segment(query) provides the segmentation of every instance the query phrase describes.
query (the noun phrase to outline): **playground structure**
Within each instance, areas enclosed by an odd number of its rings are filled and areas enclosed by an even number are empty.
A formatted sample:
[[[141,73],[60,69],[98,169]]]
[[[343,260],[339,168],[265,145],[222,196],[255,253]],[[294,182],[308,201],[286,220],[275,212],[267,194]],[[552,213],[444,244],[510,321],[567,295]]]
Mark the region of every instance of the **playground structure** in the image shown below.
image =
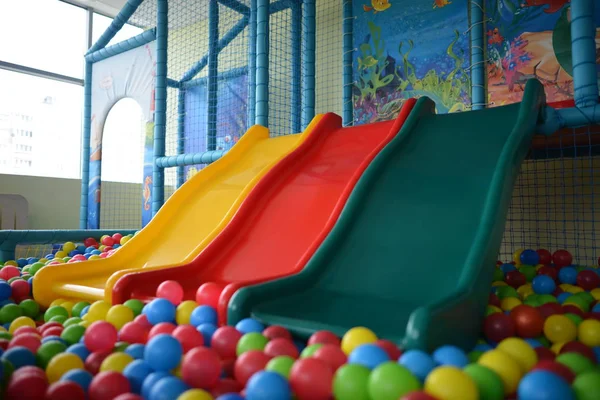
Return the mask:
[[[288,157],[295,156],[310,132],[309,123],[319,124],[317,113],[323,111],[316,104],[317,90],[328,90],[315,85],[316,77],[316,58],[315,25],[316,2],[309,0],[298,2],[273,2],[257,0],[247,3],[231,1],[208,1],[209,53],[194,63],[192,68],[177,81],[171,77],[168,35],[173,34],[172,28],[166,29],[171,10],[185,9],[182,3],[160,0],[155,4],[148,0],[144,2],[130,1],[106,33],[88,54],[86,77],[92,76],[95,63],[102,61],[102,56],[115,56],[155,42],[156,73],[154,78],[154,108],[152,126],[153,134],[151,188],[151,213],[157,214],[156,225],[161,215],[158,211],[163,205],[165,194],[170,188],[165,182],[169,171],[176,171],[176,186],[183,185],[179,195],[174,195],[171,204],[165,204],[162,218],[167,218],[173,210],[188,204],[190,210],[197,206],[186,203],[198,192],[192,189],[200,187],[200,179],[192,179],[185,185],[186,166],[213,163],[214,170],[225,163],[214,163],[218,160],[239,161],[232,150],[224,157],[228,150],[217,150],[219,113],[217,108],[220,101],[227,101],[227,96],[219,97],[218,84],[247,74],[248,83],[247,118],[243,130],[254,124],[268,126],[273,137],[304,131],[304,135],[288,135],[283,139],[288,143],[283,150],[279,149],[262,162],[271,163],[268,167],[264,164],[252,174],[253,184],[257,185],[261,179],[274,170],[278,162],[284,162]],[[489,150],[497,156],[498,163],[488,165],[486,178],[495,179],[495,186],[487,191],[479,192],[473,197],[482,196],[488,199],[499,195],[498,188],[511,188],[514,184],[518,170],[512,167],[520,165],[527,155],[534,132],[550,135],[561,130],[587,126],[587,138],[592,141],[591,126],[598,122],[598,89],[595,58],[595,29],[593,21],[593,1],[580,1],[574,0],[571,5],[573,53],[573,67],[575,87],[575,107],[557,109],[543,105],[543,96],[538,85],[532,80],[521,104],[482,111],[485,107],[483,36],[483,25],[484,17],[482,5],[476,1],[471,2],[471,58],[472,106],[473,112],[443,116],[431,116],[432,104],[423,98],[415,107],[415,112],[399,131],[387,150],[381,152],[357,183],[353,198],[348,198],[349,209],[355,212],[360,205],[368,204],[364,192],[367,185],[382,185],[380,179],[397,180],[410,170],[416,172],[426,170],[426,165],[417,163],[406,166],[396,161],[402,157],[402,144],[409,142],[422,133],[439,146],[438,152],[448,151],[452,152],[467,151],[469,156],[475,156],[479,148],[475,146],[469,149],[468,145],[475,143],[476,137],[465,136],[442,147],[441,134],[450,132],[458,137],[462,129],[468,126],[471,134],[483,135],[487,130],[480,127],[491,122],[505,122],[494,124],[498,130],[488,134],[499,139]],[[414,308],[404,310],[397,325],[379,326],[382,321],[372,320],[369,325],[397,340],[404,340],[394,335],[405,333],[401,329],[408,324],[409,328],[419,339],[411,338],[410,331],[404,338],[409,346],[430,348],[440,343],[441,337],[437,329],[443,330],[451,341],[466,347],[475,338],[475,331],[480,325],[480,307],[471,305],[481,304],[487,292],[490,279],[484,272],[471,281],[462,278],[465,274],[461,261],[467,253],[471,261],[475,256],[470,252],[479,251],[478,262],[482,260],[491,265],[500,248],[502,224],[507,214],[510,222],[512,212],[508,208],[509,198],[496,198],[497,203],[488,201],[486,207],[470,221],[470,232],[479,232],[475,236],[491,241],[484,250],[471,243],[453,247],[461,253],[451,262],[456,269],[449,269],[453,278],[446,277],[445,282],[460,279],[461,292],[468,293],[460,304],[449,304],[451,308],[465,305],[463,315],[468,314],[471,324],[463,330],[449,332],[450,328],[435,323],[449,317],[444,307],[418,311],[413,315]],[[341,310],[349,304],[354,304],[351,300],[356,294],[356,280],[365,276],[358,272],[350,276],[353,283],[335,306],[339,308],[340,320],[326,322],[322,320],[306,319],[291,320],[286,314],[290,312],[289,306],[302,299],[292,294],[278,304],[284,290],[312,287],[314,304],[310,305],[303,304],[310,314],[326,297],[328,291],[317,285],[310,286],[324,270],[318,267],[320,260],[333,254],[352,256],[340,249],[345,234],[353,231],[344,227],[351,227],[357,217],[348,211],[349,216],[341,214],[337,223],[302,273],[296,277],[237,292],[230,305],[232,322],[250,313],[267,322],[283,324],[299,334],[308,334],[316,328],[326,328],[339,332],[348,327],[348,322],[344,320]],[[56,285],[47,287],[49,297],[40,301],[48,303],[57,295],[76,298],[96,299],[111,296],[105,288],[115,287],[121,277],[125,283],[133,275],[123,275],[115,264],[105,270],[98,266],[104,272],[79,285],[91,290],[72,290],[74,285],[68,285],[68,279],[79,279],[69,270],[57,280],[61,266],[46,269],[47,278],[42,274],[36,278],[56,281]],[[334,85],[342,101],[337,103],[338,108],[329,111],[342,111],[344,126],[352,123],[352,104],[350,87],[352,80],[351,58],[346,58],[352,51],[351,35],[352,31],[349,0],[337,5],[343,13],[343,29],[344,46],[340,52],[341,57],[337,58],[339,69],[344,66],[342,77],[343,86]],[[289,13],[289,24],[290,40],[294,45],[288,47],[290,80],[272,78],[272,62],[278,65],[283,62],[277,58],[273,61],[272,41],[277,41],[286,35],[277,36],[269,27],[269,18],[278,19],[279,13]],[[156,17],[156,27],[148,29],[141,35],[122,44],[106,47],[115,30],[129,18],[136,19],[136,14]],[[237,40],[234,33],[239,33],[248,30],[248,44],[240,43],[238,48],[248,48],[247,65],[232,69],[221,70],[218,62],[225,45],[225,37],[232,44]],[[177,264],[190,263],[216,236],[226,226],[226,222],[214,232],[204,232],[206,239],[200,243],[192,238],[192,246],[181,250],[180,259],[173,259]],[[99,206],[90,202],[90,169],[82,180],[82,202],[81,219],[82,229],[94,227],[89,218]],[[206,124],[206,142],[203,151],[191,153],[185,152],[186,134],[191,133],[185,127]],[[224,8],[241,15],[241,25],[223,36],[213,34],[218,21],[215,17]],[[199,117],[185,121],[193,113],[186,108],[193,100],[188,101],[188,95],[195,87],[206,88],[206,118]],[[86,133],[84,137],[84,160],[90,159],[90,147],[92,112],[93,108],[91,88],[87,86],[86,95]],[[405,208],[429,198],[417,184],[411,201],[406,200]],[[43,233],[21,233],[20,242],[46,240],[33,237],[43,238]],[[429,298],[441,305],[450,295],[440,282],[438,288],[440,298]],[[477,216],[491,214],[490,226],[486,228],[477,227]],[[376,231],[378,226],[366,207],[361,221],[372,221],[371,231]],[[391,238],[403,226],[390,226],[384,236]],[[484,269],[482,264],[469,263],[470,275]],[[143,232],[152,232],[152,229],[144,229],[139,239],[135,237],[128,246],[133,252],[134,243],[142,243]],[[85,231],[71,233],[73,241],[90,234]],[[167,237],[175,239],[178,232],[177,226],[173,226]],[[547,143],[553,138],[537,139],[538,149],[544,147],[543,143]],[[156,265],[172,267],[167,259],[158,259]],[[420,151],[430,152],[433,148],[413,143]],[[247,188],[248,201],[250,192],[258,189],[250,187],[246,181],[240,189]],[[205,65],[207,69],[206,76],[194,79]],[[361,253],[368,256],[374,247],[365,246]],[[381,197],[379,205],[392,202],[392,198]],[[176,141],[168,142],[169,132],[175,131]],[[347,283],[331,280],[326,284],[342,286]],[[298,30],[293,28],[301,25],[302,41],[297,40]],[[593,160],[592,146],[588,145],[591,150],[583,156]],[[424,331],[432,334],[425,339],[417,333]],[[243,199],[234,196],[232,200],[240,206]],[[5,240],[5,252],[9,254],[11,244]],[[590,236],[594,237],[594,221],[591,221]],[[245,139],[240,139],[238,147],[241,153]],[[386,169],[384,165],[395,164],[398,169]],[[430,244],[440,243],[445,238],[440,236]],[[141,259],[139,269],[150,265]],[[169,279],[169,275],[157,275],[159,280]],[[374,177],[377,172],[387,171],[380,178]],[[461,166],[473,166],[475,157],[468,163]],[[396,298],[395,302],[399,301],[408,304],[409,300]],[[207,167],[197,178],[212,170]],[[567,157],[578,157],[576,145],[575,152]],[[178,214],[183,221],[191,216]],[[399,290],[394,286],[385,295]],[[439,219],[431,222],[431,226],[443,219],[443,214]],[[138,271],[140,276],[147,276],[145,271]],[[264,130],[262,136],[265,143],[273,139],[265,139]],[[402,191],[396,191],[398,198],[402,197]],[[347,265],[341,257],[338,264]],[[454,207],[467,207],[456,202]],[[446,222],[448,228],[454,226],[452,222]],[[56,287],[62,286],[68,288],[62,291]],[[371,293],[373,299],[381,293]],[[572,224],[578,228],[576,217]],[[432,260],[422,262],[431,266]],[[441,167],[438,171],[452,171]],[[243,137],[251,136],[252,129]],[[525,163],[536,163],[533,158]],[[283,82],[291,89],[283,88]],[[428,125],[428,129],[422,128],[423,124]],[[150,273],[162,274],[159,270]],[[509,237],[515,233],[507,231]],[[330,317],[322,313],[321,318]],[[116,253],[114,262],[119,261]],[[413,234],[413,239],[421,237]],[[558,247],[565,242],[557,242]],[[451,233],[446,232],[448,240]],[[394,334],[386,332],[393,329]],[[498,179],[495,174],[503,175]],[[521,244],[515,241],[511,245]],[[85,281],[88,276],[81,276]],[[111,275],[118,272],[117,277]],[[169,112],[176,109],[177,113]],[[479,143],[483,146],[489,143]],[[501,172],[495,172],[498,167]],[[388,263],[394,260],[386,259]]]

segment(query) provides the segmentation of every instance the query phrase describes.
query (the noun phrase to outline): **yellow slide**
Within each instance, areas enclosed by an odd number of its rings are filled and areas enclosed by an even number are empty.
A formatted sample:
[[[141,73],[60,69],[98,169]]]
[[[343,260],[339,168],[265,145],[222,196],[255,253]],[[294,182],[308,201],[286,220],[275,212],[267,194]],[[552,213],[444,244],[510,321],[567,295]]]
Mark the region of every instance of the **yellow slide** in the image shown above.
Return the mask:
[[[78,263],[57,265],[44,267],[34,276],[33,289],[34,299],[46,307],[54,300],[59,298],[76,301],[111,300],[112,285],[120,276],[144,268],[158,268],[191,261],[229,222],[246,196],[258,182],[277,162],[296,149],[310,134],[321,116],[316,116],[304,133],[270,138],[268,129],[260,126],[253,126],[225,156],[205,168],[189,180],[170,197],[149,224],[109,258]]]

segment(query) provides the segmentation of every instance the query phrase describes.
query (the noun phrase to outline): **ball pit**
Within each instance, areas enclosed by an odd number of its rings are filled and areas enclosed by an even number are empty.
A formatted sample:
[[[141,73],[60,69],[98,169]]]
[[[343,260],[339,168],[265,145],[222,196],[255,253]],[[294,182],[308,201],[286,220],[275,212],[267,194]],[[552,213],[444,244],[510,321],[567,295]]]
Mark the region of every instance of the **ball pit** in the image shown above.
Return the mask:
[[[363,400],[441,400],[498,399],[547,400],[562,399],[593,400],[600,391],[600,268],[573,265],[573,256],[567,250],[521,249],[515,252],[512,263],[497,263],[479,343],[466,351],[450,345],[440,347],[430,352],[414,349],[404,351],[394,343],[381,338],[367,327],[356,326],[340,336],[328,331],[317,331],[306,341],[298,341],[282,326],[264,326],[260,321],[246,319],[233,326],[218,326],[216,308],[223,287],[215,283],[206,283],[199,287],[194,300],[184,300],[181,285],[169,280],[159,286],[156,298],[146,305],[135,298],[117,306],[101,301],[90,303],[58,299],[44,310],[31,297],[31,287],[27,279],[46,266],[62,262],[75,262],[110,255],[129,240],[128,236],[114,235],[97,239],[90,238],[81,244],[67,242],[53,254],[41,259],[22,259],[0,265],[0,379],[3,398],[119,400],[153,399],[206,400],[318,399]]]

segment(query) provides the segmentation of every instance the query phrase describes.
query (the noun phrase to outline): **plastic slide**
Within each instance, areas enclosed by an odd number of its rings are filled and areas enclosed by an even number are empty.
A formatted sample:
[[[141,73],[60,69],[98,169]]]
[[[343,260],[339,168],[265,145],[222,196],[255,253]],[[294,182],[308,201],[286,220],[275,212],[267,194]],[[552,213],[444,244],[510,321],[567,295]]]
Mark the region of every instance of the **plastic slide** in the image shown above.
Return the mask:
[[[228,322],[233,323],[250,316],[268,324],[282,325],[303,338],[322,328],[341,335],[353,326],[367,326],[383,338],[392,340],[406,348],[433,349],[444,344],[453,344],[469,350],[475,344],[480,332],[514,183],[531,142],[544,98],[542,84],[533,80],[527,83],[522,103],[471,112],[435,115],[433,102],[427,98],[420,98],[398,135],[379,153],[358,181],[334,227],[302,271],[295,275],[238,290],[229,302]]]
[[[117,282],[113,289],[113,302],[123,302],[132,297],[146,300],[154,296],[158,285],[165,280],[177,280],[185,289],[187,299],[194,299],[196,291],[201,284],[208,282],[218,283],[225,288],[220,297],[219,315],[221,322],[226,322],[227,305],[230,297],[240,287],[289,275],[300,271],[330,231],[345,204],[348,197],[362,173],[377,154],[398,132],[417,101],[409,99],[395,120],[354,127],[342,128],[340,116],[327,113],[315,128],[321,135],[313,135],[266,174],[241,205],[237,213],[225,229],[190,263],[183,266],[146,272],[142,270],[126,275]]]
[[[320,135],[314,129],[322,119],[320,114],[311,123],[304,133],[300,134],[270,138],[268,129],[258,126],[253,126],[225,156],[205,168],[188,181],[169,198],[151,222],[111,257],[104,259],[72,264],[62,264],[43,268],[34,276],[33,293],[36,300],[46,306],[58,298],[91,301],[105,299],[111,302],[112,284],[122,274],[144,268],[150,269],[172,264],[190,262],[227,224],[249,192],[270,169],[312,135]]]

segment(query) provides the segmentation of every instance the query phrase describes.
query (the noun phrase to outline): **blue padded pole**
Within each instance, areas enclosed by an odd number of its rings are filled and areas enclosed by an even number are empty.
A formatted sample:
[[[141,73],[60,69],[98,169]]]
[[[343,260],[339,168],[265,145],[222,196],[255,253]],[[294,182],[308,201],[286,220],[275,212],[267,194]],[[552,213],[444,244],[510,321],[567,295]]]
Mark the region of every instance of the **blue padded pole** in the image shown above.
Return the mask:
[[[113,20],[111,24],[101,36],[95,44],[90,48],[86,54],[90,54],[95,52],[105,47],[110,41],[124,25],[137,9],[144,0],[128,0],[121,10]]]
[[[217,80],[220,81],[234,79],[244,75],[248,74],[248,66],[241,67],[232,69],[222,72],[218,73]],[[183,88],[188,88],[198,86],[202,86],[207,84],[208,78],[206,77],[201,77],[183,83],[181,86]]]
[[[206,138],[207,142],[206,149],[210,151],[216,150],[217,122],[218,94],[218,58],[219,50],[218,46],[219,36],[219,6],[217,0],[209,0],[209,19],[208,24],[209,28],[208,37],[208,76],[207,95],[208,99],[207,106],[207,133]]]
[[[477,110],[485,108],[486,103],[485,86],[485,80],[484,43],[484,23],[483,0],[472,0],[471,3],[471,80],[471,101],[473,110]]]
[[[79,227],[83,229],[87,228],[88,212],[89,177],[90,150],[91,130],[92,86],[92,72],[93,64],[90,62],[85,62],[84,94],[83,127],[82,137],[81,164],[81,190]]]
[[[256,56],[257,39],[256,35],[257,9],[257,0],[251,0],[248,39],[249,46],[248,53],[248,109],[247,122],[248,126],[254,125],[256,117],[256,62],[257,54]]]
[[[316,40],[316,4],[315,0],[304,0],[304,8],[303,23],[305,31],[303,32],[304,50],[304,59],[303,63],[304,69],[303,74],[304,76],[302,114],[302,129],[305,129],[313,119],[315,114],[315,62]]]
[[[161,168],[166,168],[199,164],[209,164],[221,158],[228,151],[218,150],[210,151],[195,153],[190,153],[173,156],[167,156],[157,159],[156,162]]]
[[[155,123],[154,130],[154,157],[155,163],[153,167],[152,214],[154,217],[164,203],[164,170],[156,164],[156,159],[165,155],[166,119],[167,95],[167,77],[168,43],[168,7],[167,0],[157,0],[156,52],[155,104],[155,108],[154,119]]]
[[[86,61],[97,62],[105,59],[125,52],[132,49],[142,46],[155,40],[156,36],[156,30],[153,28],[131,38],[108,47],[103,48],[94,52],[90,53],[85,56]]]
[[[353,80],[353,19],[354,21],[353,12],[352,0],[343,0],[343,83],[343,125],[345,126],[353,124],[353,102],[352,98]]]
[[[236,0],[218,0],[221,4],[233,10],[245,15],[249,15],[250,12],[250,8],[244,4],[243,4]]]
[[[167,86],[171,88],[179,88],[181,86],[179,82],[173,79],[169,78],[167,78]]]
[[[283,11],[289,8],[293,7],[294,4],[297,4],[297,2],[301,2],[303,0],[279,0],[270,4],[270,14],[274,14],[278,12]]]
[[[178,119],[177,142],[177,154],[180,155],[185,153],[185,113],[186,109],[185,100],[186,90],[182,87],[178,92]],[[177,168],[177,186],[178,188],[183,185],[185,181],[184,168],[182,165]]]
[[[256,37],[256,50],[257,54],[256,65],[256,115],[255,124],[261,125],[268,128],[269,114],[269,22],[269,14],[270,0],[257,0],[257,19],[256,24],[257,28]]]
[[[578,108],[592,106],[598,103],[598,89],[596,65],[596,45],[595,41],[596,31],[594,20],[594,0],[573,0],[571,3],[571,26],[572,56],[575,104]]]
[[[301,55],[301,48],[302,42],[298,39],[301,37],[302,11],[302,4],[299,2],[293,2],[291,9],[291,34],[290,43],[292,54],[291,89],[291,130],[295,133],[301,131],[301,113],[302,107],[301,102],[302,94]]]

